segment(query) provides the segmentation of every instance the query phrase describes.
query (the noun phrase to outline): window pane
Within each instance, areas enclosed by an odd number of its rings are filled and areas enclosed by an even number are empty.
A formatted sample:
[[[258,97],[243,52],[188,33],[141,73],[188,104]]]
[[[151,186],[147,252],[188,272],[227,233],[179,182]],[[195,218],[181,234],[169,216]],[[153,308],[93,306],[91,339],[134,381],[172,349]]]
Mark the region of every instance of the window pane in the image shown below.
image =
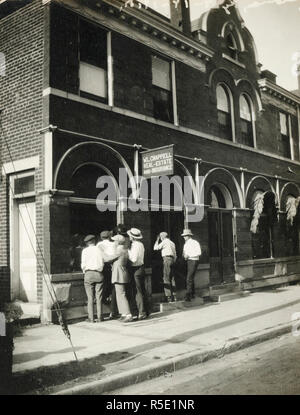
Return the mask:
[[[240,117],[245,120],[250,121],[252,120],[251,113],[251,108],[248,99],[243,95],[241,95],[240,98]]]
[[[290,144],[290,140],[288,136],[284,135],[281,135],[281,141],[279,144],[279,151],[282,156],[287,158],[291,158]]]
[[[20,177],[22,178],[16,178],[14,181],[14,191],[15,195],[21,194],[34,191],[34,175],[30,175],[32,176]]]
[[[107,65],[107,32],[95,26],[81,20],[80,27],[80,60],[89,64],[106,69]]]
[[[101,68],[88,64],[89,63],[80,62],[80,90],[85,92],[105,98],[107,97],[107,71]]]
[[[219,129],[219,133],[222,138],[228,139],[232,139],[231,119],[231,117],[230,113],[228,113],[218,110],[218,119]]]
[[[248,121],[242,119],[240,124],[241,126],[241,143],[246,145],[249,146],[253,146],[253,140],[252,123]]]
[[[229,54],[233,59],[236,59],[237,57],[237,44],[235,39],[231,32],[230,32],[226,38],[227,46],[227,47]]]
[[[152,84],[156,86],[166,90],[171,91],[170,67],[170,62],[161,59],[155,56],[152,56]]]
[[[287,118],[287,115],[283,113],[280,113],[280,124],[281,134],[286,135],[288,135]]]
[[[236,49],[236,43],[234,38],[232,34],[230,32],[227,37],[227,43],[228,47]]]
[[[224,88],[220,85],[218,85],[216,90],[217,100],[217,109],[228,113],[230,112],[230,105],[228,96]]]
[[[165,90],[155,87],[153,87],[153,117],[164,121],[171,122],[173,119],[172,97],[171,93]]]

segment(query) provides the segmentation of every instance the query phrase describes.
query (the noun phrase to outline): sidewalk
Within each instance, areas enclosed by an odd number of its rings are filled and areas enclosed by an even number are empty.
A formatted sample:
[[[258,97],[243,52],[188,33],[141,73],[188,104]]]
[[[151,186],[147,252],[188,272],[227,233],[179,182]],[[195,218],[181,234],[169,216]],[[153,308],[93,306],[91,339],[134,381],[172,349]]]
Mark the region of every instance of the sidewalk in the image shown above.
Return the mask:
[[[156,376],[165,375],[172,371],[213,358],[284,333],[291,331],[293,313],[300,312],[300,285],[254,293],[247,297],[236,299],[222,303],[213,303],[162,314],[158,313],[143,321],[125,324],[115,321],[107,321],[96,324],[81,322],[68,326],[80,364],[75,362],[69,342],[58,325],[42,326],[25,329],[23,336],[15,339],[13,381],[17,392],[73,394],[103,393]]]

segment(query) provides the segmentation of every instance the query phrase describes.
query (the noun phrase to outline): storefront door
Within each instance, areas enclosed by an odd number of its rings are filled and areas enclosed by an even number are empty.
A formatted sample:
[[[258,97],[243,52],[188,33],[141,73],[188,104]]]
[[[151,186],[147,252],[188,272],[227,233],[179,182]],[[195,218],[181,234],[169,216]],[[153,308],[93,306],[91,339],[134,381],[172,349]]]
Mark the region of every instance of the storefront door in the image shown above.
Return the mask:
[[[14,250],[14,267],[15,271],[12,283],[12,293],[13,299],[17,299],[26,302],[37,302],[37,271],[36,266],[37,262],[36,257],[36,230],[35,225],[36,221],[35,216],[35,201],[15,201],[14,224],[15,234],[13,252]]]
[[[209,237],[210,270],[210,284],[215,285],[232,282],[235,280],[234,269],[234,257],[233,236],[232,215],[232,211],[230,210],[210,209],[208,213]]]

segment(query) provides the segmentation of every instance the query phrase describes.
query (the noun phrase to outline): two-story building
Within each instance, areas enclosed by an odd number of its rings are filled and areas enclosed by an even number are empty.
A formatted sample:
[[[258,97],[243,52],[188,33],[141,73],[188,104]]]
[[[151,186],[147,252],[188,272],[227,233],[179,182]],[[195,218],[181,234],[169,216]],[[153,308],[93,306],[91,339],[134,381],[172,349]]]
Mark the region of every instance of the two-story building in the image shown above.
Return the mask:
[[[8,300],[20,300],[33,306],[45,321],[52,320],[50,311],[53,300],[48,291],[52,286],[71,319],[86,314],[86,298],[79,263],[75,257],[80,250],[80,237],[90,233],[97,234],[120,223],[141,229],[144,239],[149,292],[158,302],[163,291],[159,256],[153,254],[153,245],[159,231],[167,231],[176,244],[179,256],[183,245],[181,234],[184,228],[190,228],[203,247],[196,279],[197,296],[208,296],[223,290],[246,290],[300,281],[299,219],[300,173],[300,97],[277,85],[275,73],[261,69],[254,40],[236,7],[226,8],[227,2],[219,4],[192,22],[184,0],[177,6],[170,0],[170,19],[134,1],[108,0],[26,0],[21,1],[2,1],[0,5],[0,50],[1,54],[0,93],[1,122],[0,245],[0,293]],[[127,199],[120,192],[119,171],[125,171],[129,179],[141,174],[141,152],[170,145],[174,146],[174,177],[188,178],[195,187],[192,200],[182,199],[181,210],[170,201],[168,205],[148,199],[149,209],[144,211],[125,210]],[[110,176],[116,190],[113,200],[99,200],[98,179]],[[179,290],[184,290],[184,264],[178,262],[176,278]],[[202,221],[189,221],[189,212],[196,207],[204,210]]]

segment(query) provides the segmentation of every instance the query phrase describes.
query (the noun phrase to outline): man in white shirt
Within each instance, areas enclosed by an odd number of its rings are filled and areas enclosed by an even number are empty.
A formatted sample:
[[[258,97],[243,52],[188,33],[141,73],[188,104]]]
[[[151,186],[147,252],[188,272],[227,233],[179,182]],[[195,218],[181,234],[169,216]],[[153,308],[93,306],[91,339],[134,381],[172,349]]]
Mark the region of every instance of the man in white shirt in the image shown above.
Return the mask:
[[[165,232],[161,232],[158,236],[156,241],[154,245],[154,250],[156,251],[161,250],[161,253],[163,261],[163,279],[165,296],[168,302],[177,301],[176,296],[176,287],[174,275],[174,265],[177,257],[175,244],[168,238],[168,234]]]
[[[135,305],[133,301],[134,297],[136,298],[136,303],[138,310],[138,319],[141,320],[145,319],[150,313],[147,296],[145,285],[144,257],[145,251],[144,244],[140,241],[143,237],[140,230],[136,228],[132,228],[127,232],[132,242],[130,248],[128,251],[129,259],[131,264],[129,268],[130,274],[130,282],[132,290],[130,297],[131,309],[132,314],[135,315]]]
[[[199,242],[192,238],[193,234],[190,229],[184,229],[183,233],[182,235],[185,241],[183,249],[183,256],[187,263],[187,272],[186,283],[187,289],[185,299],[185,301],[190,301],[195,296],[194,279],[201,253],[201,248]]]
[[[103,321],[102,308],[103,284],[103,280],[104,278],[102,272],[104,264],[103,258],[99,249],[95,245],[95,235],[88,235],[84,240],[87,247],[83,249],[82,253],[81,262],[81,267],[84,274],[84,284],[88,300],[88,322],[94,322],[94,316],[93,308],[94,298],[94,291],[95,289],[95,294],[97,310],[97,320],[95,320],[97,322]]]

